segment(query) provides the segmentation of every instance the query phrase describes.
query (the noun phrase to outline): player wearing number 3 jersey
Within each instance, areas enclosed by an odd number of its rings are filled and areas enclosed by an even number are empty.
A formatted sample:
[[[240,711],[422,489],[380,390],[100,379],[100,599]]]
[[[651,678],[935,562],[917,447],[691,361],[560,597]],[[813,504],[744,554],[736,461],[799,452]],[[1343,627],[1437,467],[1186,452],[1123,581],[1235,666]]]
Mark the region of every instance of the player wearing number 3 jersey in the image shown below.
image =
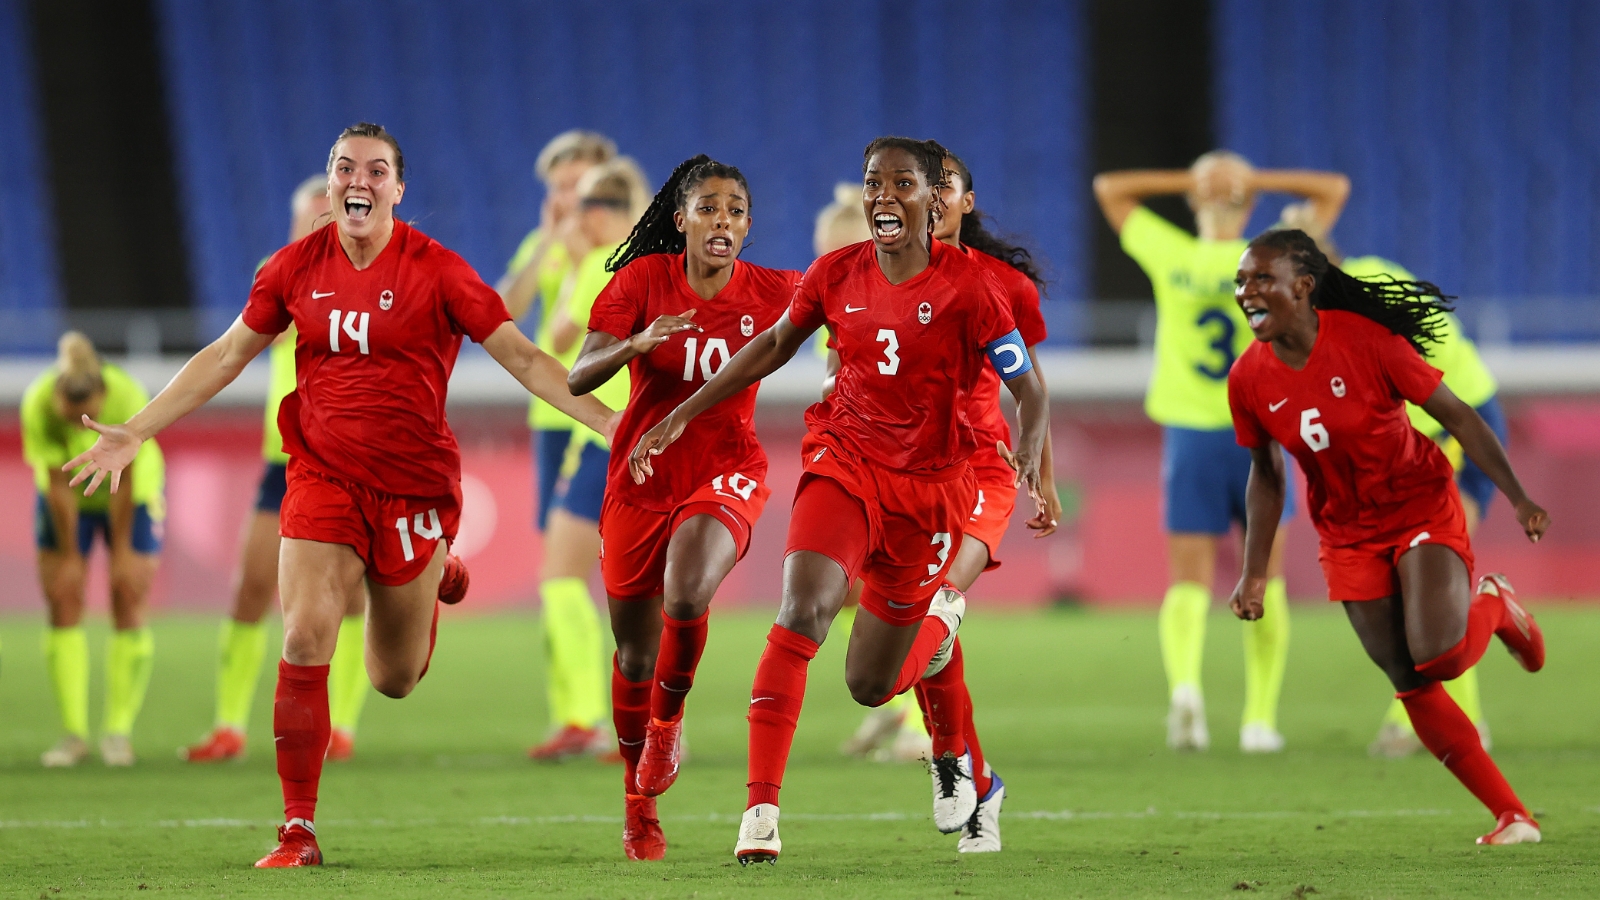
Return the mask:
[[[694,421],[787,362],[817,328],[828,325],[841,362],[834,393],[807,411],[802,473],[790,519],[782,604],[757,671],[751,695],[748,804],[734,852],[742,863],[778,858],[778,794],[804,695],[807,668],[858,575],[866,582],[847,652],[846,681],[855,700],[876,707],[944,668],[965,603],[958,591],[944,588],[944,578],[976,500],[976,481],[969,463],[976,442],[966,411],[983,366],[993,365],[1018,399],[1022,431],[1015,457],[1018,484],[1039,500],[1038,465],[1048,421],[1045,399],[1000,287],[982,266],[956,249],[931,240],[946,151],[932,142],[881,137],[865,153],[863,201],[874,239],[821,257],[808,270],[786,313],[638,442],[629,457],[636,478],[648,477]],[[978,805],[971,756],[938,760],[935,824],[948,833],[961,829]],[[961,704],[937,703],[938,710],[959,716]]]
[[[601,565],[617,648],[612,679],[614,727],[625,764],[624,851],[630,859],[662,859],[667,848],[653,799],[676,781],[680,759],[682,710],[706,641],[709,606],[718,586],[748,548],[752,527],[767,502],[767,460],[752,428],[757,385],[751,384],[689,424],[681,444],[664,452],[660,475],[641,483],[631,478],[624,452],[613,453],[599,524],[602,541]],[[751,222],[750,188],[739,170],[700,155],[681,163],[662,187],[620,251],[607,264],[616,273],[591,310],[588,336],[568,380],[574,394],[590,391],[627,365],[633,386],[613,446],[626,449],[728,364],[731,357],[780,318],[801,275],[737,261]]]
[[[328,173],[333,222],[281,250],[260,270],[244,313],[221,338],[195,356],[161,394],[123,426],[93,425],[101,438],[68,467],[88,464],[74,483],[90,477],[90,493],[109,475],[113,492],[140,443],[211,398],[291,324],[297,327],[295,391],[282,401],[278,421],[290,458],[279,561],[285,637],[274,709],[275,744],[287,822],[279,831],[280,846],[257,864],[258,868],[321,864],[313,822],[323,757],[329,742],[328,675],[347,596],[368,583],[367,670],[374,687],[390,697],[406,696],[427,670],[437,626],[438,601],[456,602],[465,594],[465,570],[445,562],[460,512],[460,454],[445,417],[446,385],[464,334],[479,343],[525,387],[602,433],[613,427],[613,413],[597,401],[568,394],[563,367],[520,335],[497,295],[457,256],[392,216],[404,193],[404,161],[397,142],[382,127],[363,122],[344,131],[329,153]]]
[[[1419,404],[1454,437],[1508,498],[1529,539],[1537,541],[1548,527],[1548,514],[1526,496],[1490,426],[1442,383],[1442,373],[1423,360],[1424,343],[1437,340],[1444,307],[1438,287],[1425,282],[1355,279],[1331,264],[1304,231],[1272,231],[1252,241],[1238,264],[1236,298],[1258,342],[1237,361],[1228,386],[1237,441],[1251,451],[1244,572],[1231,605],[1244,620],[1260,616],[1274,523],[1281,510],[1286,479],[1277,445],[1287,449],[1306,475],[1308,507],[1322,543],[1320,556],[1332,600],[1341,601],[1364,647],[1392,682],[1421,740],[1496,817],[1496,827],[1478,843],[1499,844],[1540,840],[1540,830],[1481,745],[1477,730],[1439,682],[1457,677],[1480,659],[1491,636],[1498,636],[1525,669],[1536,672],[1544,665],[1544,640],[1532,617],[1517,603],[1505,576],[1490,573],[1471,589],[1472,558],[1462,507],[1449,463],[1438,446],[1411,426],[1404,402]]]

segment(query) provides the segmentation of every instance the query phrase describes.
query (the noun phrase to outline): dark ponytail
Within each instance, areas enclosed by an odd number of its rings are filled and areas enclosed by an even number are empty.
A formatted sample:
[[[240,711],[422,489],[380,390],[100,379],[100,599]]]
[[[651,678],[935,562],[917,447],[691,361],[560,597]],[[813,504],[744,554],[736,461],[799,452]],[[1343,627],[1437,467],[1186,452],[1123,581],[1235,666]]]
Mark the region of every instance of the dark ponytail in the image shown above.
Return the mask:
[[[682,209],[689,193],[709,178],[726,178],[737,181],[749,199],[750,190],[746,179],[738,169],[713,160],[705,154],[699,154],[684,161],[677,166],[656,194],[628,237],[609,258],[605,267],[608,272],[616,272],[638,258],[657,253],[683,253],[686,248],[686,237],[676,226],[673,214]]]
[[[990,217],[975,208],[972,213],[963,216],[959,232],[960,243],[1000,260],[1024,275],[1041,291],[1045,288],[1046,282],[1029,249],[1021,245],[1008,242],[988,229],[983,222]],[[960,177],[965,193],[974,190],[970,171],[962,159],[953,153],[947,153],[946,159],[954,168],[954,174]]]
[[[1297,274],[1311,274],[1316,281],[1310,300],[1316,309],[1349,311],[1368,318],[1407,340],[1420,354],[1427,355],[1423,343],[1438,343],[1444,322],[1442,315],[1455,309],[1448,301],[1455,299],[1430,282],[1401,280],[1387,275],[1359,280],[1332,264],[1306,232],[1294,229],[1267,231],[1250,242],[1250,249],[1261,247],[1281,251],[1295,264]]]

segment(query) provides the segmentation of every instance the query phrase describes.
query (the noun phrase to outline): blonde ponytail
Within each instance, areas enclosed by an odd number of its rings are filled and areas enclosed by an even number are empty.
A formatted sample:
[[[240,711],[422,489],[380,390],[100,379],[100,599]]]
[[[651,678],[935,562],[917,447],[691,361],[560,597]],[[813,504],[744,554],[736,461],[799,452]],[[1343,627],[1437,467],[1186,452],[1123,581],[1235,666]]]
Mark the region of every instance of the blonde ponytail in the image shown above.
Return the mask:
[[[61,336],[58,343],[57,367],[59,371],[55,389],[63,398],[72,403],[80,403],[104,391],[101,362],[93,345],[87,337],[78,331],[69,331]]]

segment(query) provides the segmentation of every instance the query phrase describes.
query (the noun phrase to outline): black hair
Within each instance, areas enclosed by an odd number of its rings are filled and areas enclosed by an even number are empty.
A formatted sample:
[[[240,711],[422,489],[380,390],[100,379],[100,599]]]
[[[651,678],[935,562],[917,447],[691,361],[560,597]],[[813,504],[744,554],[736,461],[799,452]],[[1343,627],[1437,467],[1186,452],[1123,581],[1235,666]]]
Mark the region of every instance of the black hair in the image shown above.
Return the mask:
[[[344,129],[330,149],[326,172],[331,177],[337,147],[339,142],[351,137],[369,137],[381,140],[390,146],[394,153],[394,165],[396,180],[402,184],[405,180],[405,166],[403,154],[396,138],[381,125],[368,122],[359,122]]]
[[[608,259],[605,267],[608,272],[617,272],[632,261],[647,255],[662,253],[681,253],[686,251],[686,235],[678,230],[673,217],[674,213],[683,209],[692,191],[707,180],[713,178],[726,178],[736,181],[744,191],[749,203],[750,190],[747,181],[738,168],[713,160],[705,154],[699,154],[679,164],[658,191],[628,237]]]
[[[1331,263],[1309,235],[1297,228],[1266,231],[1248,244],[1252,250],[1259,247],[1278,250],[1287,256],[1295,266],[1297,274],[1310,274],[1316,281],[1310,300],[1316,309],[1349,311],[1364,316],[1407,340],[1420,354],[1427,355],[1423,343],[1438,343],[1444,314],[1455,309],[1448,301],[1455,299],[1430,282],[1402,280],[1387,275],[1362,279],[1350,275]]]
[[[959,232],[960,243],[1004,262],[1028,278],[1041,290],[1045,287],[1046,282],[1029,249],[1021,245],[1012,243],[989,230],[984,223],[988,216],[975,208],[972,213],[963,215]],[[946,158],[954,167],[954,174],[960,178],[966,193],[974,190],[970,171],[962,159],[953,153],[947,151]]]
[[[863,176],[874,154],[887,149],[899,149],[911,155],[916,166],[934,191],[934,197],[929,209],[930,219],[927,227],[930,232],[933,226],[933,218],[942,203],[936,192],[945,184],[944,159],[950,154],[942,145],[932,140],[921,140],[896,136],[882,136],[871,141],[865,149],[863,159]]]

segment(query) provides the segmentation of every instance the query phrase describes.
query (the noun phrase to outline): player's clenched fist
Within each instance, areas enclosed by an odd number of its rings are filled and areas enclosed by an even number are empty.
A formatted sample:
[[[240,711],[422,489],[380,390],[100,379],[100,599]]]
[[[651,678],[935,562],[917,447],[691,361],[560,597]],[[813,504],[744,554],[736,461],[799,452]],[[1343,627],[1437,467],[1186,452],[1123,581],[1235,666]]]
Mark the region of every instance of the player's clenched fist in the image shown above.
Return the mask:
[[[1515,505],[1515,515],[1531,542],[1538,542],[1543,536],[1549,525],[1550,517],[1546,510],[1529,500],[1525,498]]]
[[[1241,579],[1230,600],[1230,608],[1238,618],[1248,621],[1255,621],[1262,617],[1264,606],[1264,597],[1268,579],[1246,577]]]

